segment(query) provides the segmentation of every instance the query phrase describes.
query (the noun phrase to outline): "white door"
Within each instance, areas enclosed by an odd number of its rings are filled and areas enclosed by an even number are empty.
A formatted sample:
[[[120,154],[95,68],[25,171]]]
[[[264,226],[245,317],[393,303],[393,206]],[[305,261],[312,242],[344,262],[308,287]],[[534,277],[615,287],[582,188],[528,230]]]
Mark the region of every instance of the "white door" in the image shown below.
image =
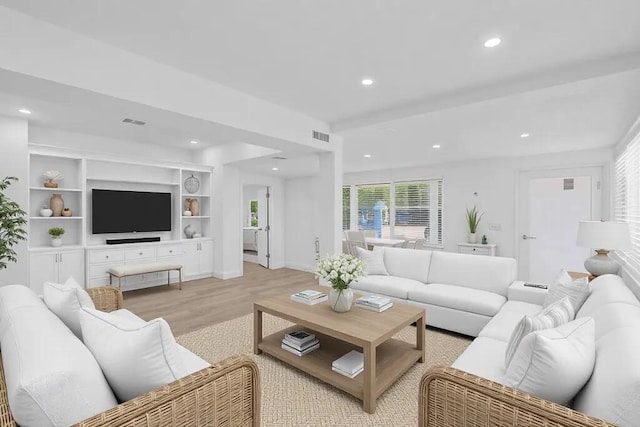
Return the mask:
[[[270,223],[269,212],[270,191],[269,187],[259,188],[257,192],[258,208],[258,218],[257,245],[258,253],[257,255],[259,264],[266,268],[269,268],[269,260],[270,256],[269,249],[270,244],[269,240],[270,234]]]
[[[72,251],[70,252],[62,252],[59,254],[58,273],[58,280],[63,284],[69,277],[73,276],[76,281],[84,287],[84,251]]]
[[[601,185],[602,169],[599,167],[558,170],[521,172],[519,183],[519,224],[518,243],[519,279],[549,284],[562,268],[571,271],[584,271],[583,263],[590,253],[590,249],[576,246],[578,222],[582,220],[600,219],[601,207]]]

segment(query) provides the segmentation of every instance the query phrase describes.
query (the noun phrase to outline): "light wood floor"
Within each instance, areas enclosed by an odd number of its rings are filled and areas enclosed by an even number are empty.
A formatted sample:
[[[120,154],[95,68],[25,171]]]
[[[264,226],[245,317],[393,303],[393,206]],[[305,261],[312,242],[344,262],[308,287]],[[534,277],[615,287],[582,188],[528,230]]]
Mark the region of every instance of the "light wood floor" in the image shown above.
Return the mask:
[[[313,274],[285,268],[276,270],[268,270],[254,263],[244,262],[244,276],[240,278],[224,280],[212,278],[183,282],[183,289],[179,290],[177,286],[161,286],[128,292],[124,292],[124,307],[147,321],[161,316],[168,322],[174,335],[178,336],[204,327],[248,314],[253,311],[253,302],[274,295],[306,289],[318,283]]]

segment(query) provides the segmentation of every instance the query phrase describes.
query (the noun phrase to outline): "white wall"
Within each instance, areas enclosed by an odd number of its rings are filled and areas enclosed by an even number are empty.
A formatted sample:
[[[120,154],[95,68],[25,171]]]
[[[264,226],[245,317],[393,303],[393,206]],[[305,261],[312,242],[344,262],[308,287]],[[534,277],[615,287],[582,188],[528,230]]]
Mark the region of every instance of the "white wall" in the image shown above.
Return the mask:
[[[6,191],[5,195],[13,201],[19,204],[23,210],[27,211],[28,197],[28,124],[26,120],[8,118],[0,116],[0,180],[6,176],[14,176],[19,178],[18,182],[14,181]],[[21,242],[13,248],[16,253],[17,263],[9,263],[7,269],[0,270],[0,286],[14,283],[28,285],[29,258],[27,242]],[[27,225],[24,230],[28,230]]]
[[[443,219],[443,230],[444,250],[456,252],[458,243],[467,241],[468,231],[465,220],[465,209],[475,204],[481,212],[485,212],[478,229],[478,235],[486,234],[490,243],[497,243],[499,256],[517,257],[516,238],[520,230],[516,230],[517,180],[520,171],[543,169],[566,168],[584,166],[603,165],[603,201],[602,212],[610,212],[611,192],[611,168],[613,157],[613,149],[601,149],[584,151],[517,158],[499,158],[484,160],[478,160],[411,168],[344,174],[344,184],[378,183],[393,180],[413,180],[429,178],[444,178],[443,197],[444,212]],[[488,229],[488,223],[501,224],[502,231],[493,231]]]

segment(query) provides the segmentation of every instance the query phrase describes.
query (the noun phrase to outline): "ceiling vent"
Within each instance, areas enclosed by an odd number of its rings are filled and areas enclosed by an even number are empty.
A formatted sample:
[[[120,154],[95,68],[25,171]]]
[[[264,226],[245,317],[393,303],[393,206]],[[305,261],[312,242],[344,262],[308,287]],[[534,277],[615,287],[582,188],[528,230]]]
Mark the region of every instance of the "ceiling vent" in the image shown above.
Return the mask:
[[[330,135],[328,134],[313,130],[312,133],[312,137],[317,140],[318,140],[329,143],[327,142],[329,142]]]
[[[275,156],[271,158],[274,160],[284,160],[288,159],[285,157],[279,156]]]
[[[142,126],[146,125],[146,122],[129,118],[125,118],[121,121],[124,123],[126,123],[134,125]]]

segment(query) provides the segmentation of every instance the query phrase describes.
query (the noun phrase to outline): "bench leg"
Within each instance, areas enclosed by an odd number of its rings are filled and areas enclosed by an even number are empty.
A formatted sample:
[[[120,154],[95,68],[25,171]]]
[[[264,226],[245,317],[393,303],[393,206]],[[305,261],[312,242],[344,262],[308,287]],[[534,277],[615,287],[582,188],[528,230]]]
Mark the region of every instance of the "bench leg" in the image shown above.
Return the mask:
[[[112,273],[109,273],[109,285],[112,286],[112,280],[113,276]]]
[[[118,285],[120,292],[121,290],[121,277],[118,277]]]
[[[170,271],[167,271],[168,285],[169,287],[171,283],[170,282]]]
[[[179,270],[178,268],[179,276],[179,289],[182,290],[182,268],[180,268]]]

